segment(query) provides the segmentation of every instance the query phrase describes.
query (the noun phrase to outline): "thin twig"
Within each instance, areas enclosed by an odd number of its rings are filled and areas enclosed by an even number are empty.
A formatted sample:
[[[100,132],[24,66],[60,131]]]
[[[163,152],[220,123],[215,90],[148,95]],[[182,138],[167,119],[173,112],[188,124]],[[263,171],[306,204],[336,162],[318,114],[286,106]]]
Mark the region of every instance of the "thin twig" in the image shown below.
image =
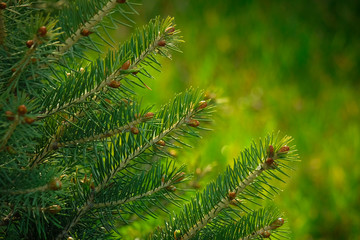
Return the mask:
[[[221,211],[229,206],[232,200],[228,197],[225,197],[220,200],[218,204],[216,204],[212,210],[202,217],[203,218],[194,225],[183,235],[182,239],[184,240],[191,239],[198,231],[204,227],[221,212]],[[240,184],[234,191],[237,195],[244,191],[246,187],[253,183],[256,178],[264,171],[268,168],[268,167],[267,163],[263,162],[252,172],[251,172],[247,178],[243,180]]]

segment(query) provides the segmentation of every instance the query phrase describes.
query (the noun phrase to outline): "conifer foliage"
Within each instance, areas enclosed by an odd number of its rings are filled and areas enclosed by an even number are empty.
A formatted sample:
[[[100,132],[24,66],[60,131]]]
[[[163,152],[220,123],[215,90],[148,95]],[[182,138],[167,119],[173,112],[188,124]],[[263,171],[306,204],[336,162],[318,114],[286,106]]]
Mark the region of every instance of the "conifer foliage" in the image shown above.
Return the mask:
[[[179,51],[178,46],[182,39],[173,18],[155,18],[141,28],[136,28],[128,40],[120,44],[107,32],[121,25],[135,25],[130,16],[137,13],[138,3],[128,0],[78,0],[72,1],[0,0],[0,214],[0,238],[11,239],[113,239],[118,226],[131,224],[134,215],[141,221],[155,215],[158,208],[168,213],[168,206],[182,201],[176,193],[176,186],[190,177],[185,167],[174,161],[171,149],[189,145],[185,138],[199,137],[212,116],[213,102],[200,91],[189,89],[175,96],[173,100],[161,107],[149,107],[139,101],[135,93],[139,87],[149,88],[149,80],[153,79],[149,69],[160,70],[159,55],[170,59],[172,51]],[[289,136],[278,140],[277,135],[269,135],[263,140],[244,150],[234,164],[182,207],[177,214],[169,214],[169,220],[150,234],[148,239],[250,239],[285,236],[284,219],[275,207],[261,207],[263,198],[270,198],[280,190],[275,185],[277,181],[282,181],[292,162],[297,160],[296,152]]]

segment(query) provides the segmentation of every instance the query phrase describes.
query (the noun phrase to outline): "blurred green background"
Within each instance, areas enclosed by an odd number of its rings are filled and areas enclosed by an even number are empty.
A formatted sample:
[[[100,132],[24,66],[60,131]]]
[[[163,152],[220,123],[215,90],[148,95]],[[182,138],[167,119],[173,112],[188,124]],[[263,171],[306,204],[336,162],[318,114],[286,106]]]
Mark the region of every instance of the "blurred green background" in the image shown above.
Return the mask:
[[[302,162],[296,165],[296,169],[283,187],[284,191],[276,199],[277,205],[285,212],[294,239],[360,239],[360,229],[360,103],[360,7],[360,1],[264,1],[204,1],[189,1],[150,0],[137,8],[141,14],[135,19],[140,26],[155,16],[174,16],[178,27],[182,32],[185,42],[181,47],[183,54],[174,54],[173,61],[162,60],[163,70],[156,80],[146,81],[153,91],[144,90],[140,93],[146,103],[159,105],[167,102],[174,94],[192,86],[214,93],[219,104],[212,132],[196,143],[196,148],[179,153],[179,162],[190,158],[189,171],[194,172],[196,166],[205,167],[212,163],[217,165],[216,170],[209,173],[209,179],[213,178],[245,147],[249,146],[251,141],[274,131],[294,137]],[[118,34],[127,36],[131,29],[120,27]]]

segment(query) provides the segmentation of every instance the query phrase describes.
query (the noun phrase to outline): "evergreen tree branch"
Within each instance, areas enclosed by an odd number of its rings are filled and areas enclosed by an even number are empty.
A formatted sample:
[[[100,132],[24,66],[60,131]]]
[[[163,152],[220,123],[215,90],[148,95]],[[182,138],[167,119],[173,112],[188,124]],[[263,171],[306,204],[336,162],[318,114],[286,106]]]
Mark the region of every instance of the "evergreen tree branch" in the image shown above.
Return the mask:
[[[76,215],[71,222],[68,223],[68,224],[63,230],[55,239],[57,240],[61,239],[65,236],[66,236],[69,231],[76,225],[83,215],[85,215],[90,208],[92,207],[94,198],[94,193],[93,191],[90,195],[89,199],[87,201],[82,207],[77,210],[77,214]]]
[[[269,238],[271,235],[271,238],[276,238],[282,235],[283,238],[286,239],[287,231],[286,227],[283,226],[285,221],[282,217],[278,209],[273,206],[269,206],[271,207],[261,208],[250,212],[246,215],[240,215],[239,219],[232,219],[230,218],[225,221],[223,220],[214,219],[210,226],[206,229],[199,235],[199,239],[208,239],[221,240],[225,239],[230,240],[245,240],[256,239]]]
[[[162,139],[178,129],[180,129],[181,126],[187,122],[189,118],[194,115],[195,112],[193,108],[191,112],[190,110],[185,116],[181,118],[175,123],[171,126],[165,129],[157,135],[150,139],[144,144],[138,147],[134,152],[129,155],[122,161],[121,161],[119,165],[112,170],[111,170],[107,176],[103,181],[97,188],[96,190],[99,190],[105,187],[109,182],[117,173],[126,168],[130,161],[136,158],[141,154],[147,150],[149,148],[158,142]]]
[[[276,173],[287,175],[281,169],[289,169],[288,162],[297,161],[297,155],[293,153],[295,150],[291,147],[292,151],[287,145],[292,138],[286,137],[279,141],[274,140],[274,136],[269,136],[265,139],[265,143],[260,142],[260,147],[253,144],[250,149],[246,149],[242,152],[239,159],[234,162],[233,168],[228,167],[224,174],[221,175],[217,178],[216,183],[210,183],[206,188],[203,193],[196,196],[190,203],[186,205],[182,213],[169,222],[166,232],[161,233],[162,238],[175,235],[174,230],[180,239],[189,239],[201,236],[204,232],[212,230],[209,225],[213,220],[227,219],[231,219],[229,213],[233,213],[240,216],[234,209],[229,207],[235,198],[244,199],[252,203],[259,205],[256,200],[264,197],[269,198],[273,194],[264,188],[267,186],[276,193],[276,188],[273,188],[269,182],[273,178],[281,180]],[[241,201],[237,200],[237,207],[242,211],[246,213],[249,208]]]
[[[89,142],[98,141],[103,139],[112,137],[118,134],[126,132],[131,130],[135,126],[142,122],[149,120],[153,114],[149,112],[142,117],[136,119],[123,126],[116,128],[97,134],[92,134],[88,132],[91,136],[79,138],[79,139],[65,141],[61,142],[60,139],[61,135],[63,135],[66,130],[66,126],[69,125],[64,123],[56,133],[51,139],[49,143],[43,150],[39,155],[34,156],[30,164],[33,168],[34,167],[41,163],[45,157],[52,153],[60,148],[67,147],[73,145],[77,145]]]
[[[83,32],[84,30],[91,31],[92,28],[102,21],[102,19],[110,13],[111,13],[112,9],[116,7],[119,4],[117,0],[111,0],[101,9],[87,22],[80,26],[79,27],[72,35],[65,40],[64,45],[58,48],[57,52],[58,53],[52,57],[54,57],[58,58],[68,51],[68,50],[80,40],[80,38],[85,37]]]
[[[222,211],[223,209],[228,208],[232,200],[233,200],[232,197],[227,196],[223,198],[213,207],[213,209],[205,215],[194,225],[182,236],[183,240],[191,239],[194,235],[204,227]],[[264,159],[264,162],[258,166],[255,170],[248,175],[248,177],[243,180],[236,188],[229,192],[234,193],[234,195],[238,195],[244,191],[246,187],[253,183],[256,178],[264,171],[270,167],[268,163],[267,164]]]
[[[169,106],[164,107],[164,109],[158,113],[159,116],[168,117],[168,112],[182,109],[183,113],[176,118],[168,122],[163,120],[166,128],[160,128],[161,130],[157,135],[153,136],[153,130],[150,130],[152,138],[145,141],[145,143],[136,148],[133,152],[129,153],[125,158],[111,168],[111,171],[106,171],[105,175],[101,180],[97,177],[98,185],[94,187],[90,196],[83,206],[82,206],[77,214],[58,237],[60,238],[66,235],[77,223],[89,208],[94,206],[94,195],[96,195],[108,187],[111,180],[115,178],[118,174],[120,172],[128,166],[131,161],[138,157],[161,139],[180,129],[185,124],[189,124],[189,120],[197,113],[202,112],[205,106],[202,102],[198,103],[198,98],[194,98],[191,94],[187,93],[174,99],[178,104],[172,107],[175,109],[168,109]],[[100,157],[101,160],[96,163],[102,165],[107,165],[106,160],[103,160],[103,157]],[[120,150],[110,150],[111,154],[117,156],[121,154],[116,152]],[[180,104],[181,96],[188,102]],[[153,190],[143,194],[148,195],[148,194],[158,192]],[[106,169],[102,166],[98,166],[95,170]],[[101,174],[93,172],[94,176],[100,176]],[[174,122],[171,126],[166,126],[170,122]],[[157,190],[163,189],[162,187]],[[177,182],[177,179],[173,180]],[[121,203],[121,199],[119,203]]]
[[[120,87],[120,81],[126,79],[129,75],[135,76],[138,71],[141,64],[150,65],[151,60],[156,63],[158,62],[152,56],[155,51],[160,49],[160,48],[176,50],[175,44],[181,41],[174,35],[180,32],[170,29],[169,31],[169,26],[172,27],[172,18],[168,18],[162,21],[158,18],[152,21],[142,31],[138,30],[132,37],[131,40],[122,45],[117,53],[110,52],[105,59],[106,59],[103,64],[98,61],[98,64],[90,68],[93,71],[97,74],[101,73],[103,75],[91,75],[91,73],[84,72],[81,78],[85,81],[85,77],[88,76],[95,77],[97,83],[92,88],[84,89],[81,88],[72,90],[83,91],[78,93],[77,92],[78,97],[73,98],[69,101],[64,101],[64,99],[68,99],[69,93],[60,91],[61,87],[49,95],[49,99],[53,99],[51,104],[54,108],[47,111],[36,118],[39,120],[45,118],[51,115],[65,110],[77,104],[84,102],[90,97],[97,93],[102,91],[107,86],[112,88]],[[64,84],[74,84],[75,79],[69,78],[69,82]],[[166,40],[167,41],[167,45],[159,45],[159,43]],[[102,67],[109,68],[103,73],[105,69],[97,69],[99,66]],[[167,56],[166,52],[162,51],[163,55]],[[64,90],[69,88],[65,85],[64,85]],[[122,64],[119,64],[119,58]],[[113,84],[119,84],[115,87]],[[109,73],[109,69],[113,71]]]
[[[0,53],[5,57],[1,59],[4,66],[4,71],[0,72],[0,77],[4,82],[0,89],[1,93],[5,93],[5,97],[16,90],[16,94],[25,90],[29,96],[40,94],[34,90],[41,88],[41,92],[43,92],[45,84],[42,84],[45,79],[49,80],[49,76],[45,73],[49,70],[44,66],[49,64],[49,60],[45,56],[53,51],[54,47],[59,45],[57,38],[59,35],[59,28],[55,28],[57,20],[51,20],[49,16],[43,16],[40,12],[38,15],[30,17],[28,21],[18,20],[29,13],[22,13],[22,9],[17,8],[30,8],[28,3],[16,7],[16,3],[9,8],[6,24],[8,24],[7,28],[17,33],[8,35],[4,44],[4,48],[0,50]],[[18,34],[24,31],[24,26],[29,30],[24,34]],[[40,10],[31,10],[36,12]]]
[[[179,172],[182,168],[176,171],[172,162],[168,163],[163,166],[158,162],[153,165],[151,169],[143,172],[135,176],[124,183],[120,181],[116,184],[110,187],[112,191],[108,189],[101,193],[102,189],[93,188],[90,193],[86,202],[81,206],[72,220],[59,235],[56,239],[60,239],[68,234],[74,226],[78,224],[82,217],[89,211],[99,209],[103,209],[104,213],[102,215],[106,214],[110,208],[116,208],[120,209],[129,208],[129,206],[122,206],[131,202],[140,201],[143,199],[147,199],[146,203],[150,202],[148,198],[157,198],[155,197],[165,198],[165,195],[160,193],[165,190],[172,191],[168,189],[174,185],[181,182],[184,178],[184,174]],[[115,200],[109,200],[112,198],[116,198],[119,196],[123,198]],[[170,178],[165,182],[164,176],[168,176]],[[140,210],[136,209],[135,212]]]

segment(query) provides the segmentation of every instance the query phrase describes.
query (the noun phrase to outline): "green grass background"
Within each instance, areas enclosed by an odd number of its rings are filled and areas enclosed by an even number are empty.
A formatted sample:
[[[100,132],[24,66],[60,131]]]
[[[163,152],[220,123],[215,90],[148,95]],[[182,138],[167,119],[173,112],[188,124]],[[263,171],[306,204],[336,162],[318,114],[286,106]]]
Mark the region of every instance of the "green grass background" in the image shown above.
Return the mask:
[[[275,199],[277,204],[285,213],[294,239],[360,239],[360,131],[359,127],[360,117],[360,67],[360,3],[356,1],[264,1],[207,1],[203,0],[195,1],[185,0],[179,1],[156,0],[146,1],[138,8],[140,15],[135,18],[139,26],[157,15],[175,17],[177,28],[181,29],[185,42],[181,47],[183,54],[173,54],[173,61],[162,60],[163,72],[155,79],[146,82],[154,91],[139,91],[146,104],[164,104],[176,94],[191,86],[215,93],[219,104],[212,132],[196,143],[196,147],[180,153],[179,162],[189,158],[189,172],[195,172],[195,166],[205,167],[210,164],[217,165],[216,170],[210,171],[208,179],[214,178],[245,147],[253,140],[274,131],[293,136],[302,162],[296,165],[296,170],[282,187],[284,191]],[[129,239],[134,239],[133,234],[145,233],[143,221],[126,230]],[[121,26],[116,35],[126,36],[132,30]]]

